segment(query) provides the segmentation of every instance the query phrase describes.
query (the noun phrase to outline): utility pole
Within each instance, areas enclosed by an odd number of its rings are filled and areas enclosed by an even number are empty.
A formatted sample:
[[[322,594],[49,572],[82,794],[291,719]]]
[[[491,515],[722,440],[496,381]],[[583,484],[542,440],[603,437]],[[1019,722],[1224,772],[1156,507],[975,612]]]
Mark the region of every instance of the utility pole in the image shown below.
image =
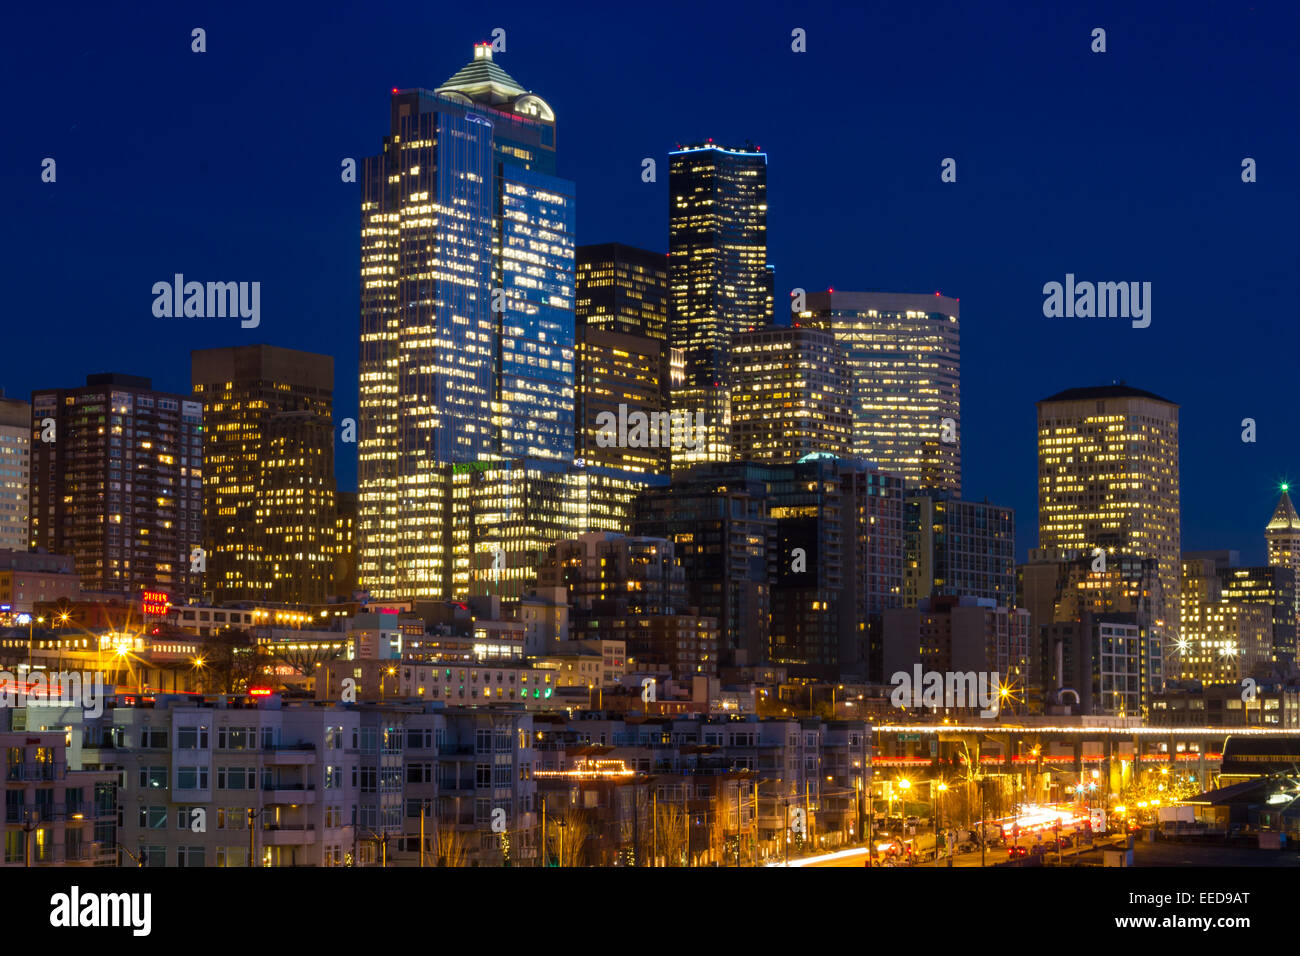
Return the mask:
[[[986,856],[987,826],[985,822],[985,782],[982,773],[978,778],[981,801],[979,826],[980,830],[981,867],[986,866]]]
[[[657,809],[657,789],[652,791],[652,854],[650,866],[657,867],[657,824],[658,820]]]
[[[785,865],[788,866],[789,860],[789,845],[790,841],[789,826],[789,798],[787,794],[785,801],[785,810],[784,857]]]
[[[255,837],[255,809],[250,807],[248,811],[249,843],[249,867],[256,866]]]
[[[737,782],[737,824],[736,847],[736,867],[740,868],[742,823],[741,820],[742,813],[741,800],[741,782],[738,777]]]
[[[541,811],[541,852],[540,857],[542,866],[546,866],[548,862],[548,851],[546,837],[546,805],[545,796],[540,797]]]
[[[419,863],[420,868],[425,867],[425,819],[427,807],[427,802],[422,800],[420,811],[420,840]]]

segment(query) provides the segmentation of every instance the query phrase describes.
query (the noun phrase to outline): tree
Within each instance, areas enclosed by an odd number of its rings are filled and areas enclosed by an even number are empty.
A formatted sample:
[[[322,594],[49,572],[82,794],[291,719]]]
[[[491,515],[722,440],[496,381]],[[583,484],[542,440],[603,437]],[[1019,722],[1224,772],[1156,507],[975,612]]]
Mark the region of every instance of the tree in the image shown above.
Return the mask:
[[[271,659],[263,646],[257,643],[249,632],[232,628],[207,639],[205,647],[205,665],[201,677],[204,691],[226,694],[244,693],[269,666]]]
[[[664,802],[658,806],[656,839],[658,846],[658,852],[663,858],[667,866],[679,866],[683,865],[687,844],[686,818],[678,804]]]
[[[437,865],[449,867],[463,867],[467,865],[468,857],[468,845],[464,833],[454,827],[439,827],[436,832],[435,841]]]

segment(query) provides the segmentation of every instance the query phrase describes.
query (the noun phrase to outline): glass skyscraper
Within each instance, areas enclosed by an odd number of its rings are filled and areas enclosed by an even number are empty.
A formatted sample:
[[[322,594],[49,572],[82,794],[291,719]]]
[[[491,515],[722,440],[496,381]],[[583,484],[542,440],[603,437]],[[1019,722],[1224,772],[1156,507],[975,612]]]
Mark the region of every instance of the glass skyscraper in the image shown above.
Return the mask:
[[[571,462],[573,457],[574,185],[555,176],[555,118],[547,102],[524,89],[493,61],[490,45],[479,44],[471,62],[434,91],[419,89],[392,92],[390,132],[379,155],[363,160],[361,244],[361,364],[359,437],[358,565],[359,583],[376,597],[395,599],[451,594],[451,465],[475,461],[523,458]]]
[[[673,410],[694,416],[702,413],[706,438],[698,447],[673,449],[673,466],[731,460],[729,373],[732,339],[736,333],[767,324],[772,316],[772,280],[767,260],[766,154],[753,147],[729,149],[709,143],[684,147],[670,153],[669,266],[669,344],[684,351],[685,378],[673,396]]]

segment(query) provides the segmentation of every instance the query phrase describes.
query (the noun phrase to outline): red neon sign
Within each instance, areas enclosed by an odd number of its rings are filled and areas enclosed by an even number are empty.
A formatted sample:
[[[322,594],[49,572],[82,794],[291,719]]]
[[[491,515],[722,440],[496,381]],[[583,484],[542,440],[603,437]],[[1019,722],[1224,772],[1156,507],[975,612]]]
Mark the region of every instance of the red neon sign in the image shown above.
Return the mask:
[[[160,616],[166,614],[167,610],[170,605],[168,592],[145,590],[142,594],[142,602],[143,612],[148,615]]]

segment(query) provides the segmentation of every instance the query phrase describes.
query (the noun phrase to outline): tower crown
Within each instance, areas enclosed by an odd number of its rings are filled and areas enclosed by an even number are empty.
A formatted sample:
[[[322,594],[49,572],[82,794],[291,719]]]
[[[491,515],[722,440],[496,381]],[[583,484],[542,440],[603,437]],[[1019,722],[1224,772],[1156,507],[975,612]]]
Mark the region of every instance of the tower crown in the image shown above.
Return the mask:
[[[1300,517],[1289,496],[1287,487],[1283,486],[1282,494],[1274,513],[1266,528],[1266,533],[1283,532],[1291,532],[1300,533]]]

